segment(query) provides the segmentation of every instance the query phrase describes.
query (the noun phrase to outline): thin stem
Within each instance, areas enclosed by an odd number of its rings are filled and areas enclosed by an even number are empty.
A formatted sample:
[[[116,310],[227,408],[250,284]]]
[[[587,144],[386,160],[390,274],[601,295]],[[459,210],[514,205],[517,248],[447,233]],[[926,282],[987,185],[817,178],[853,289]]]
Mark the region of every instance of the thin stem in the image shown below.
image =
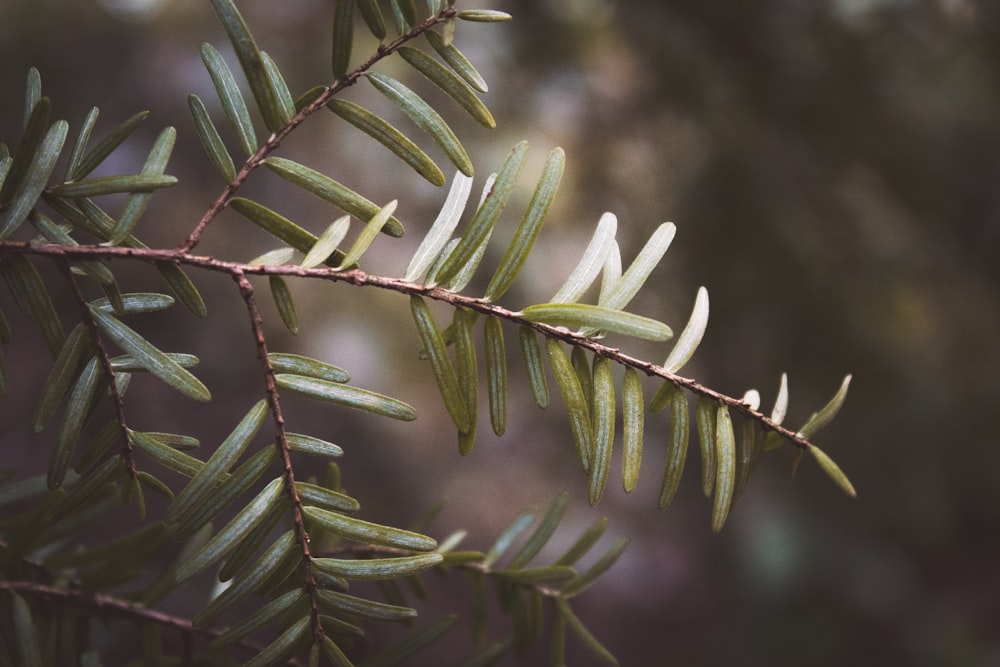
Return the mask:
[[[695,394],[708,397],[759,423],[763,427],[777,433],[794,446],[806,450],[814,445],[794,431],[775,422],[768,416],[752,408],[741,398],[732,397],[714,390],[693,379],[672,373],[660,366],[626,354],[619,349],[604,345],[592,338],[581,337],[564,328],[532,322],[524,319],[519,313],[477,297],[472,297],[395,278],[368,274],[360,270],[338,270],[327,268],[306,269],[296,265],[256,266],[170,250],[97,246],[66,246],[55,244],[32,245],[24,242],[2,241],[0,251],[4,252],[68,258],[127,258],[148,261],[168,261],[197,268],[224,273],[234,277],[241,275],[276,275],[344,282],[363,287],[375,287],[409,295],[419,295],[457,307],[467,308],[535,329],[546,337],[559,339],[569,344],[606,357],[622,365],[635,368],[650,376],[659,377]]]
[[[126,468],[130,477],[135,479],[138,472],[133,454],[131,440],[128,436],[128,429],[125,414],[124,402],[117,386],[116,375],[111,363],[110,357],[103,343],[103,338],[95,320],[91,315],[87,301],[77,280],[73,275],[68,261],[64,260],[57,263],[63,273],[80,308],[81,318],[88,330],[92,342],[97,350],[97,357],[101,365],[102,369],[109,379],[109,390],[121,436],[125,444],[122,449],[122,456],[126,463]]]
[[[228,184],[211,205],[185,240],[176,250],[182,253],[189,253],[199,242],[206,228],[228,205],[231,199],[253,171],[260,167],[264,160],[279,147],[282,141],[308,117],[325,106],[327,102],[339,92],[353,85],[378,62],[397,51],[402,46],[437,25],[453,18],[458,14],[454,7],[449,7],[430,17],[390,42],[379,46],[378,50],[368,60],[346,75],[328,85],[318,97],[302,109],[283,127],[274,133],[246,160],[232,181]]]
[[[209,638],[215,638],[224,632],[226,628],[202,628],[194,626],[190,620],[147,608],[140,604],[105,594],[73,589],[62,588],[29,582],[13,581],[0,581],[0,590],[7,590],[32,597],[74,604],[101,612],[117,615],[126,618],[148,622],[176,630],[186,637],[197,635]],[[233,644],[258,654],[264,647],[256,642],[240,639]]]
[[[313,633],[317,641],[322,640],[324,631],[320,620],[317,583],[313,572],[308,530],[305,525],[301,500],[295,486],[295,478],[280,400],[276,385],[274,369],[269,359],[262,318],[256,304],[253,286],[243,272],[236,271],[231,274],[236,282],[246,307],[254,337],[258,356],[265,378],[267,399],[274,422],[275,440],[283,466],[285,481],[285,490],[289,498],[292,511],[296,539],[302,553],[305,589],[310,599],[310,610]]]

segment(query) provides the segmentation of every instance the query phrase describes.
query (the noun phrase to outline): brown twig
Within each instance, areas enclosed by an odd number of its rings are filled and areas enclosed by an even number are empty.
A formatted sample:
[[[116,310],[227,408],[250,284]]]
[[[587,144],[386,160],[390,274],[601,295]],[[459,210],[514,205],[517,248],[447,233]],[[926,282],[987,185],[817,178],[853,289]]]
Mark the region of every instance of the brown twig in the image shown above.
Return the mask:
[[[215,638],[222,634],[225,629],[195,627],[190,620],[147,608],[139,604],[110,595],[79,590],[56,587],[29,582],[13,581],[0,581],[0,590],[5,590],[32,597],[69,603],[135,620],[150,622],[162,627],[172,628],[185,636],[198,635],[208,638]],[[256,642],[240,639],[233,644],[258,654],[264,647]]]
[[[202,235],[208,226],[228,205],[231,199],[253,171],[257,169],[269,155],[279,147],[282,141],[308,117],[322,108],[335,95],[346,88],[352,86],[369,70],[380,61],[395,52],[403,45],[419,36],[434,26],[454,18],[458,11],[453,7],[447,7],[437,14],[431,16],[390,42],[380,45],[377,51],[368,60],[346,75],[328,85],[318,97],[299,111],[287,124],[271,135],[241,167],[234,178],[219,195],[211,205],[185,240],[176,250],[182,253],[190,253],[199,242]]]
[[[394,278],[369,274],[359,270],[339,270],[327,268],[308,269],[293,265],[257,266],[186,253],[175,250],[97,246],[65,246],[54,244],[32,245],[24,242],[2,241],[0,247],[3,252],[74,258],[127,258],[148,261],[166,261],[230,275],[275,275],[317,279],[385,289],[408,295],[419,295],[530,327],[544,335],[608,358],[624,366],[633,367],[649,376],[659,377],[694,394],[712,399],[755,421],[767,430],[774,431],[794,446],[807,450],[814,445],[795,431],[775,422],[740,398],[732,397],[714,390],[693,379],[672,373],[660,366],[623,353],[620,349],[604,345],[595,339],[579,336],[564,328],[527,321],[520,313],[481,299]]]

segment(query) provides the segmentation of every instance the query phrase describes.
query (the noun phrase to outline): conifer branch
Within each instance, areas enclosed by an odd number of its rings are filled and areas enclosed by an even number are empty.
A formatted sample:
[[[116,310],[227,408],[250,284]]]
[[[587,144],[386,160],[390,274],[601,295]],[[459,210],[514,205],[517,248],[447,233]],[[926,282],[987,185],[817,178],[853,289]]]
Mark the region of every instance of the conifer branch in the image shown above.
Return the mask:
[[[405,281],[401,279],[370,274],[357,270],[338,270],[327,268],[308,269],[293,265],[252,265],[172,250],[84,245],[71,247],[53,244],[33,244],[11,241],[1,241],[0,252],[72,258],[127,258],[148,261],[164,261],[232,275],[274,275],[325,280],[379,288],[407,295],[419,295],[454,306],[465,308],[530,327],[547,337],[554,338],[610,359],[621,365],[634,368],[648,375],[661,378],[700,396],[704,396],[735,410],[765,428],[778,434],[791,444],[805,451],[814,445],[795,431],[775,422],[762,412],[755,410],[742,398],[732,397],[712,389],[694,379],[672,373],[658,365],[624,353],[620,349],[602,344],[598,340],[577,335],[566,328],[528,321],[514,311],[480,298],[467,296],[443,289]]]
[[[454,7],[446,7],[390,42],[380,45],[375,53],[365,62],[343,77],[332,82],[313,100],[299,111],[286,125],[274,133],[247,159],[231,182],[224,188],[177,250],[181,253],[190,253],[199,242],[205,230],[211,223],[228,205],[230,201],[252,172],[259,168],[265,159],[279,147],[282,141],[308,117],[325,106],[328,101],[341,91],[357,83],[360,78],[380,61],[396,52],[399,48],[439,24],[454,18],[458,12]]]

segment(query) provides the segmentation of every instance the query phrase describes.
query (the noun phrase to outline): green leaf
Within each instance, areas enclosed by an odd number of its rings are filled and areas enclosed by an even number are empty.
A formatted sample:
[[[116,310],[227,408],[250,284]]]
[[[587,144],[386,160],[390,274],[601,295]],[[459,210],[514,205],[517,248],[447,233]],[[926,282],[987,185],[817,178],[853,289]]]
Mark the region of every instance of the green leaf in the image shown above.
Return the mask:
[[[125,467],[123,459],[119,456],[112,456],[77,482],[69,493],[57,503],[40,523],[44,525],[48,521],[48,517],[66,517],[125,473]]]
[[[456,136],[437,112],[414,92],[397,80],[377,72],[368,72],[366,76],[373,86],[403,111],[409,118],[434,139],[456,167],[467,176],[473,176],[473,167],[468,155]]]
[[[417,611],[411,608],[382,603],[329,590],[318,590],[317,595],[321,606],[335,613],[365,620],[388,622],[406,621],[417,617]]]
[[[589,474],[591,470],[593,451],[593,430],[589,406],[578,376],[559,341],[555,339],[546,339],[547,354],[569,416],[571,429],[577,450],[584,472]]]
[[[474,89],[483,93],[488,92],[488,87],[486,82],[466,57],[443,36],[433,31],[429,30],[424,32],[424,36],[434,49],[453,70]]]
[[[284,278],[279,275],[273,274],[268,276],[270,289],[277,309],[282,320],[287,330],[293,334],[297,334],[299,329],[297,313],[291,293]]]
[[[154,265],[166,283],[185,307],[195,316],[204,318],[207,314],[207,309],[205,303],[195,285],[179,265],[164,261],[156,261]]]
[[[484,344],[487,378],[488,401],[489,401],[491,425],[495,434],[501,436],[505,433],[506,425],[507,365],[502,326],[498,317],[488,316],[484,324]]]
[[[321,439],[306,435],[291,433],[286,433],[286,441],[291,450],[324,457],[338,457],[343,454],[343,450],[338,446]]]
[[[268,353],[268,359],[275,373],[287,373],[325,380],[330,382],[345,383],[351,379],[348,372],[338,367],[307,357],[293,354],[281,353]]]
[[[300,252],[307,253],[314,247],[318,240],[316,236],[284,217],[270,209],[256,202],[240,197],[234,197],[230,202],[230,207],[268,233]],[[332,257],[333,261],[339,261],[343,257],[342,253],[334,252]]]
[[[531,524],[535,518],[535,514],[530,511],[526,511],[513,520],[500,534],[482,561],[482,568],[488,570],[503,556],[513,543]]]
[[[272,643],[257,653],[248,661],[244,663],[244,667],[270,667],[283,664],[306,639],[310,625],[311,617],[306,615],[288,628]]]
[[[447,244],[458,223],[471,191],[472,179],[458,172],[455,176],[448,195],[435,221],[415,252],[405,273],[404,280],[413,282],[421,280]]]
[[[149,111],[142,111],[125,120],[82,157],[78,161],[75,167],[69,170],[68,175],[70,181],[77,181],[89,174],[129,137],[142,121],[149,115]]]
[[[615,389],[611,369],[611,361],[607,357],[599,356],[594,359],[594,381],[593,412],[594,432],[593,441],[594,451],[589,489],[589,501],[592,507],[599,502],[605,489],[611,462],[614,441],[616,408],[615,403]]]
[[[0,158],[0,189],[3,186],[13,163],[13,157],[5,156]]]
[[[233,0],[211,0],[211,4],[225,31],[233,47],[265,123],[271,132],[275,132],[282,127],[282,107],[257,45]]]
[[[496,125],[495,119],[486,106],[476,95],[466,82],[422,51],[409,47],[403,46],[396,52],[418,71],[466,110],[472,118],[485,127],[493,129]]]
[[[509,14],[505,12],[493,10],[478,9],[476,10],[463,10],[458,13],[457,18],[468,21],[475,22],[501,22],[510,21],[513,17]]]
[[[255,133],[245,101],[231,72],[218,50],[210,44],[204,43],[201,48],[201,57],[208,71],[225,113],[243,151],[249,156],[257,150],[257,142]]]
[[[443,185],[446,178],[433,160],[412,141],[390,124],[363,107],[345,100],[333,99],[327,102],[327,107],[337,115],[377,141],[405,162],[419,174],[431,183],[438,186]]]
[[[364,21],[373,35],[379,40],[383,40],[386,35],[385,25],[382,13],[376,0],[357,0],[358,9]]]
[[[46,134],[50,129],[48,121],[51,109],[51,101],[46,97],[42,97],[33,106],[31,115],[24,128],[19,144],[14,152],[14,158],[0,192],[0,202],[5,204],[9,202],[14,192],[21,187],[31,165],[35,162],[39,148]],[[9,153],[4,143],[0,157],[9,159]]]
[[[847,477],[840,468],[830,457],[817,447],[811,445],[808,449],[824,471],[847,495],[853,498],[857,497],[856,490]]]
[[[25,257],[17,255],[7,257],[5,261],[0,263],[0,271],[19,309],[30,319],[36,322],[41,330],[44,340],[54,359],[64,345],[66,336],[49,294],[35,266]]]
[[[369,220],[378,213],[379,207],[365,198],[317,171],[287,159],[271,156],[264,160],[264,164],[279,176],[338,207],[345,212],[361,220]],[[403,235],[403,226],[395,217],[391,217],[383,229],[388,235],[397,238]],[[290,244],[306,253],[316,241],[314,236],[305,248]]]
[[[267,52],[261,51],[261,56],[272,89],[275,93],[275,98],[280,116],[282,126],[287,125],[292,119],[296,115],[295,104],[285,81],[272,57]]]
[[[281,476],[272,481],[223,528],[196,553],[179,567],[176,574],[176,581],[180,582],[189,579],[215,563],[240,543],[246,536],[264,517],[269,510],[282,500],[284,481]]]
[[[48,488],[53,491],[62,485],[72,455],[73,449],[80,436],[82,428],[93,407],[102,373],[102,369],[96,358],[92,358],[84,368],[67,402],[66,412],[56,439],[50,459],[47,478]]]
[[[10,592],[13,624],[13,637],[19,659],[18,664],[28,667],[43,667],[46,663],[42,656],[42,652],[39,640],[42,634],[33,621],[30,608],[24,598],[14,591]]]
[[[513,148],[505,160],[493,184],[471,220],[460,242],[444,262],[437,274],[437,281],[441,283],[447,282],[459,272],[473,257],[477,250],[490,233],[496,221],[505,207],[513,191],[517,176],[525,160],[528,149],[527,142],[522,141]]]
[[[335,79],[342,79],[348,71],[352,48],[354,22],[353,18],[354,0],[334,0],[332,54],[331,58],[332,66],[332,72]]]
[[[58,225],[47,216],[35,209],[29,213],[29,220],[34,228],[40,232],[45,239],[51,243],[67,246],[76,246],[80,245],[71,236],[67,227]],[[113,286],[116,281],[105,261],[83,260],[71,262],[73,269],[77,271],[81,270],[101,283],[103,287]]]
[[[689,320],[663,365],[664,370],[671,373],[676,373],[684,366],[694,353],[701,341],[707,326],[709,311],[709,302],[707,290],[703,287],[699,287],[693,309]]]
[[[432,551],[438,543],[432,538],[413,532],[370,522],[314,507],[303,507],[303,514],[322,528],[330,531],[344,538],[364,544],[386,546],[417,551]]]
[[[665,340],[672,336],[672,331],[667,325],[647,317],[608,308],[586,304],[570,303],[550,303],[528,306],[519,314],[527,321],[557,326],[588,328],[627,335],[643,339],[658,341]]]
[[[64,183],[49,189],[52,195],[67,199],[76,199],[103,195],[123,193],[149,193],[156,189],[168,187],[176,184],[178,180],[174,176],[158,174],[151,175],[129,175],[96,177],[73,182]]]
[[[702,467],[702,489],[707,498],[711,496],[715,482],[717,465],[716,444],[716,403],[709,397],[700,395],[697,400],[695,412],[696,416],[696,423],[699,439]]]
[[[667,458],[659,495],[658,505],[661,510],[668,506],[676,493],[684,468],[689,440],[689,410],[687,396],[683,389],[668,382],[665,386],[669,386],[670,422],[670,439],[667,451]]]
[[[355,499],[342,493],[304,482],[296,482],[296,489],[303,503],[334,511],[353,512],[360,510],[360,503]]]
[[[847,374],[843,380],[838,390],[832,399],[822,408],[817,412],[813,413],[807,421],[799,430],[797,435],[804,439],[809,439],[822,428],[829,424],[839,411],[846,397],[847,393],[852,376]]]
[[[110,243],[119,245],[132,231],[147,208],[151,195],[148,191],[138,191],[130,195],[125,202],[117,224],[112,233]],[[160,134],[154,144],[141,171],[141,177],[150,178],[166,178],[176,180],[172,177],[164,177],[163,173],[169,160],[176,138],[176,130],[172,127],[167,127]]]
[[[626,493],[633,491],[637,485],[643,451],[644,415],[644,401],[641,380],[635,367],[627,366],[625,370],[622,392],[623,432],[623,452],[622,456],[623,474],[623,487]]]
[[[457,615],[447,615],[411,635],[402,641],[387,649],[359,663],[357,667],[385,667],[393,665],[423,648],[445,633],[454,623],[457,619]]]
[[[469,421],[469,427],[466,432],[459,432],[459,453],[464,456],[470,454],[475,444],[478,412],[477,404],[478,396],[478,364],[475,345],[472,333],[472,326],[479,315],[461,308],[455,308],[452,327],[454,331],[456,364],[455,369],[460,394],[464,398],[466,411]]]
[[[566,601],[562,599],[557,599],[557,617],[565,619],[565,623],[581,642],[592,654],[603,662],[616,667],[621,663],[596,639],[575,615]]]
[[[146,435],[155,439],[175,449],[182,450],[188,450],[200,448],[200,441],[196,438],[184,435],[158,432],[147,432]]]
[[[50,421],[77,374],[81,363],[92,345],[87,331],[82,323],[74,327],[55,360],[52,367],[33,416],[33,429],[35,433],[41,432]]]
[[[126,355],[113,357],[110,361],[113,370],[117,373],[132,373],[148,371],[150,370],[133,357]],[[199,359],[193,355],[181,353],[166,353],[166,355],[184,368],[192,368],[198,365]]]
[[[32,160],[10,201],[10,207],[0,231],[0,239],[7,237],[21,225],[36,204],[46,186],[61,152],[68,130],[68,124],[61,120],[55,122],[46,133],[33,156]],[[15,159],[7,182],[13,181],[19,160]]]
[[[88,306],[91,316],[103,332],[117,345],[136,359],[151,372],[169,385],[195,400],[208,401],[212,398],[209,390],[194,376],[161,351],[140,336],[133,330],[109,314],[98,308]]]
[[[615,564],[630,541],[625,538],[618,538],[605,553],[586,570],[569,581],[560,591],[560,598],[564,600],[580,594],[589,588]]]
[[[390,219],[398,204],[397,200],[392,200],[378,211],[368,222],[351,247],[338,268],[345,269],[356,264],[374,241],[380,232]]]
[[[742,494],[748,482],[751,470],[756,463],[757,449],[757,433],[754,420],[744,417],[741,422],[740,433],[737,442],[737,468],[736,479],[733,494],[733,504],[735,504]],[[756,410],[759,405],[759,395],[757,395],[757,404],[750,409]],[[756,390],[750,390],[755,394]],[[747,401],[746,396],[743,401]]]
[[[568,505],[569,495],[565,490],[557,496],[550,506],[545,516],[529,538],[508,564],[507,570],[517,570],[526,566],[542,549],[546,545],[558,526],[564,515]]]
[[[131,314],[161,312],[171,307],[175,302],[173,298],[165,294],[149,292],[136,292],[122,294],[121,311],[115,314]],[[111,313],[115,310],[107,298],[101,298],[90,301],[90,305],[107,313]]]
[[[411,312],[424,348],[427,352],[434,376],[447,410],[459,431],[468,434],[472,424],[467,408],[465,398],[460,390],[456,373],[447,354],[444,341],[426,303],[422,297],[413,294],[411,298]]]
[[[575,576],[576,572],[573,568],[566,566],[544,566],[535,568],[512,570],[508,569],[494,570],[493,574],[503,580],[523,586],[538,586],[567,580]]]
[[[132,444],[162,465],[188,477],[193,477],[204,466],[204,462],[180,451],[161,441],[157,434],[145,433],[134,431],[129,431],[129,438]]]
[[[717,409],[715,444],[716,459],[717,463],[716,470],[715,493],[713,503],[712,528],[714,532],[719,532],[725,524],[732,502],[736,474],[735,465],[735,450],[736,446],[734,430],[728,408],[720,404]]]
[[[304,268],[314,268],[329,260],[345,237],[350,227],[350,216],[345,215],[334,221],[321,235],[300,264]],[[339,264],[344,264],[343,260]]]
[[[556,148],[550,153],[531,200],[512,241],[491,280],[486,291],[485,298],[489,300],[499,299],[511,286],[522,268],[534,245],[558,188],[564,170],[565,154],[561,148]]]
[[[232,159],[202,100],[195,94],[190,94],[188,98],[189,109],[194,119],[196,131],[204,149],[213,164],[223,177],[226,182],[232,182],[236,176],[236,170]]]
[[[70,174],[76,170],[82,159],[94,127],[99,115],[99,109],[95,106],[90,109],[82,124],[67,163],[66,174],[66,180],[70,180]]]
[[[35,106],[39,101],[41,97],[41,80],[39,71],[35,68],[31,67],[28,72],[25,100],[24,117],[24,127],[26,128],[31,119],[31,115]]]
[[[280,566],[285,558],[296,546],[295,530],[288,530],[266,549],[256,562],[235,579],[232,585],[217,596],[203,609],[194,616],[191,623],[196,627],[205,627],[252,594],[257,591],[271,573]]]
[[[312,559],[314,566],[330,574],[352,580],[378,580],[393,579],[413,575],[439,564],[443,558],[440,553],[427,553],[418,555],[387,558],[353,559],[321,558]]]
[[[411,406],[396,399],[363,389],[343,384],[292,374],[279,374],[274,377],[278,387],[316,399],[354,408],[375,414],[405,421],[411,421],[416,418],[416,412]]]
[[[615,215],[610,213],[604,213],[601,217],[593,235],[579,262],[563,285],[551,299],[551,303],[572,303],[578,300],[590,286],[600,272],[613,245],[617,226],[617,219]]]
[[[222,477],[243,453],[262,425],[268,411],[267,401],[261,399],[251,409],[178,495],[165,513],[163,521],[169,524],[180,522],[197,507],[206,501],[217,485],[222,482]]]
[[[304,590],[300,588],[296,588],[287,592],[263,606],[239,623],[231,627],[211,641],[211,647],[215,649],[227,646],[255,633],[274,621],[306,597]]]
[[[544,410],[548,405],[548,387],[544,369],[541,359],[541,353],[537,335],[534,329],[522,324],[519,328],[519,337],[520,347],[525,364],[533,397],[537,405]]]

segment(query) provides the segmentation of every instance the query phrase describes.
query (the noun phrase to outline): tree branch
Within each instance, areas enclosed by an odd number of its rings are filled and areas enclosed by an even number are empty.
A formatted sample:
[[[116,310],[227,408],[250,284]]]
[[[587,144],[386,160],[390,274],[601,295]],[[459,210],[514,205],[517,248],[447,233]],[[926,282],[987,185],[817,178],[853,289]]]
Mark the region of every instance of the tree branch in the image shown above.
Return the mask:
[[[364,63],[348,74],[328,85],[318,97],[300,110],[288,123],[273,134],[266,141],[241,167],[234,178],[224,189],[208,209],[181,245],[176,250],[182,253],[189,253],[198,244],[203,233],[208,226],[228,205],[231,199],[253,171],[257,169],[269,155],[279,147],[282,141],[308,117],[323,107],[331,98],[344,89],[353,85],[378,62],[397,51],[399,47],[419,36],[431,28],[455,17],[458,12],[454,7],[449,7],[428,18],[407,32],[386,44],[381,44],[376,52]]]
[[[487,315],[492,315],[513,323],[528,326],[544,335],[608,358],[624,366],[633,367],[649,376],[659,377],[696,395],[708,397],[759,423],[765,429],[776,432],[791,444],[803,450],[813,447],[811,442],[794,431],[775,422],[762,412],[753,409],[741,398],[732,397],[714,390],[693,379],[672,373],[660,366],[623,353],[620,349],[604,345],[594,339],[580,336],[565,328],[532,322],[523,318],[519,313],[477,297],[472,297],[400,279],[369,274],[359,270],[339,270],[327,268],[308,269],[295,265],[257,266],[186,253],[176,250],[98,246],[91,245],[69,246],[54,244],[31,244],[24,242],[2,241],[0,251],[41,256],[75,258],[124,258],[148,261],[165,261],[227,274],[234,277],[240,275],[274,275],[318,279],[384,289],[407,295],[419,295],[457,307],[468,308]]]

